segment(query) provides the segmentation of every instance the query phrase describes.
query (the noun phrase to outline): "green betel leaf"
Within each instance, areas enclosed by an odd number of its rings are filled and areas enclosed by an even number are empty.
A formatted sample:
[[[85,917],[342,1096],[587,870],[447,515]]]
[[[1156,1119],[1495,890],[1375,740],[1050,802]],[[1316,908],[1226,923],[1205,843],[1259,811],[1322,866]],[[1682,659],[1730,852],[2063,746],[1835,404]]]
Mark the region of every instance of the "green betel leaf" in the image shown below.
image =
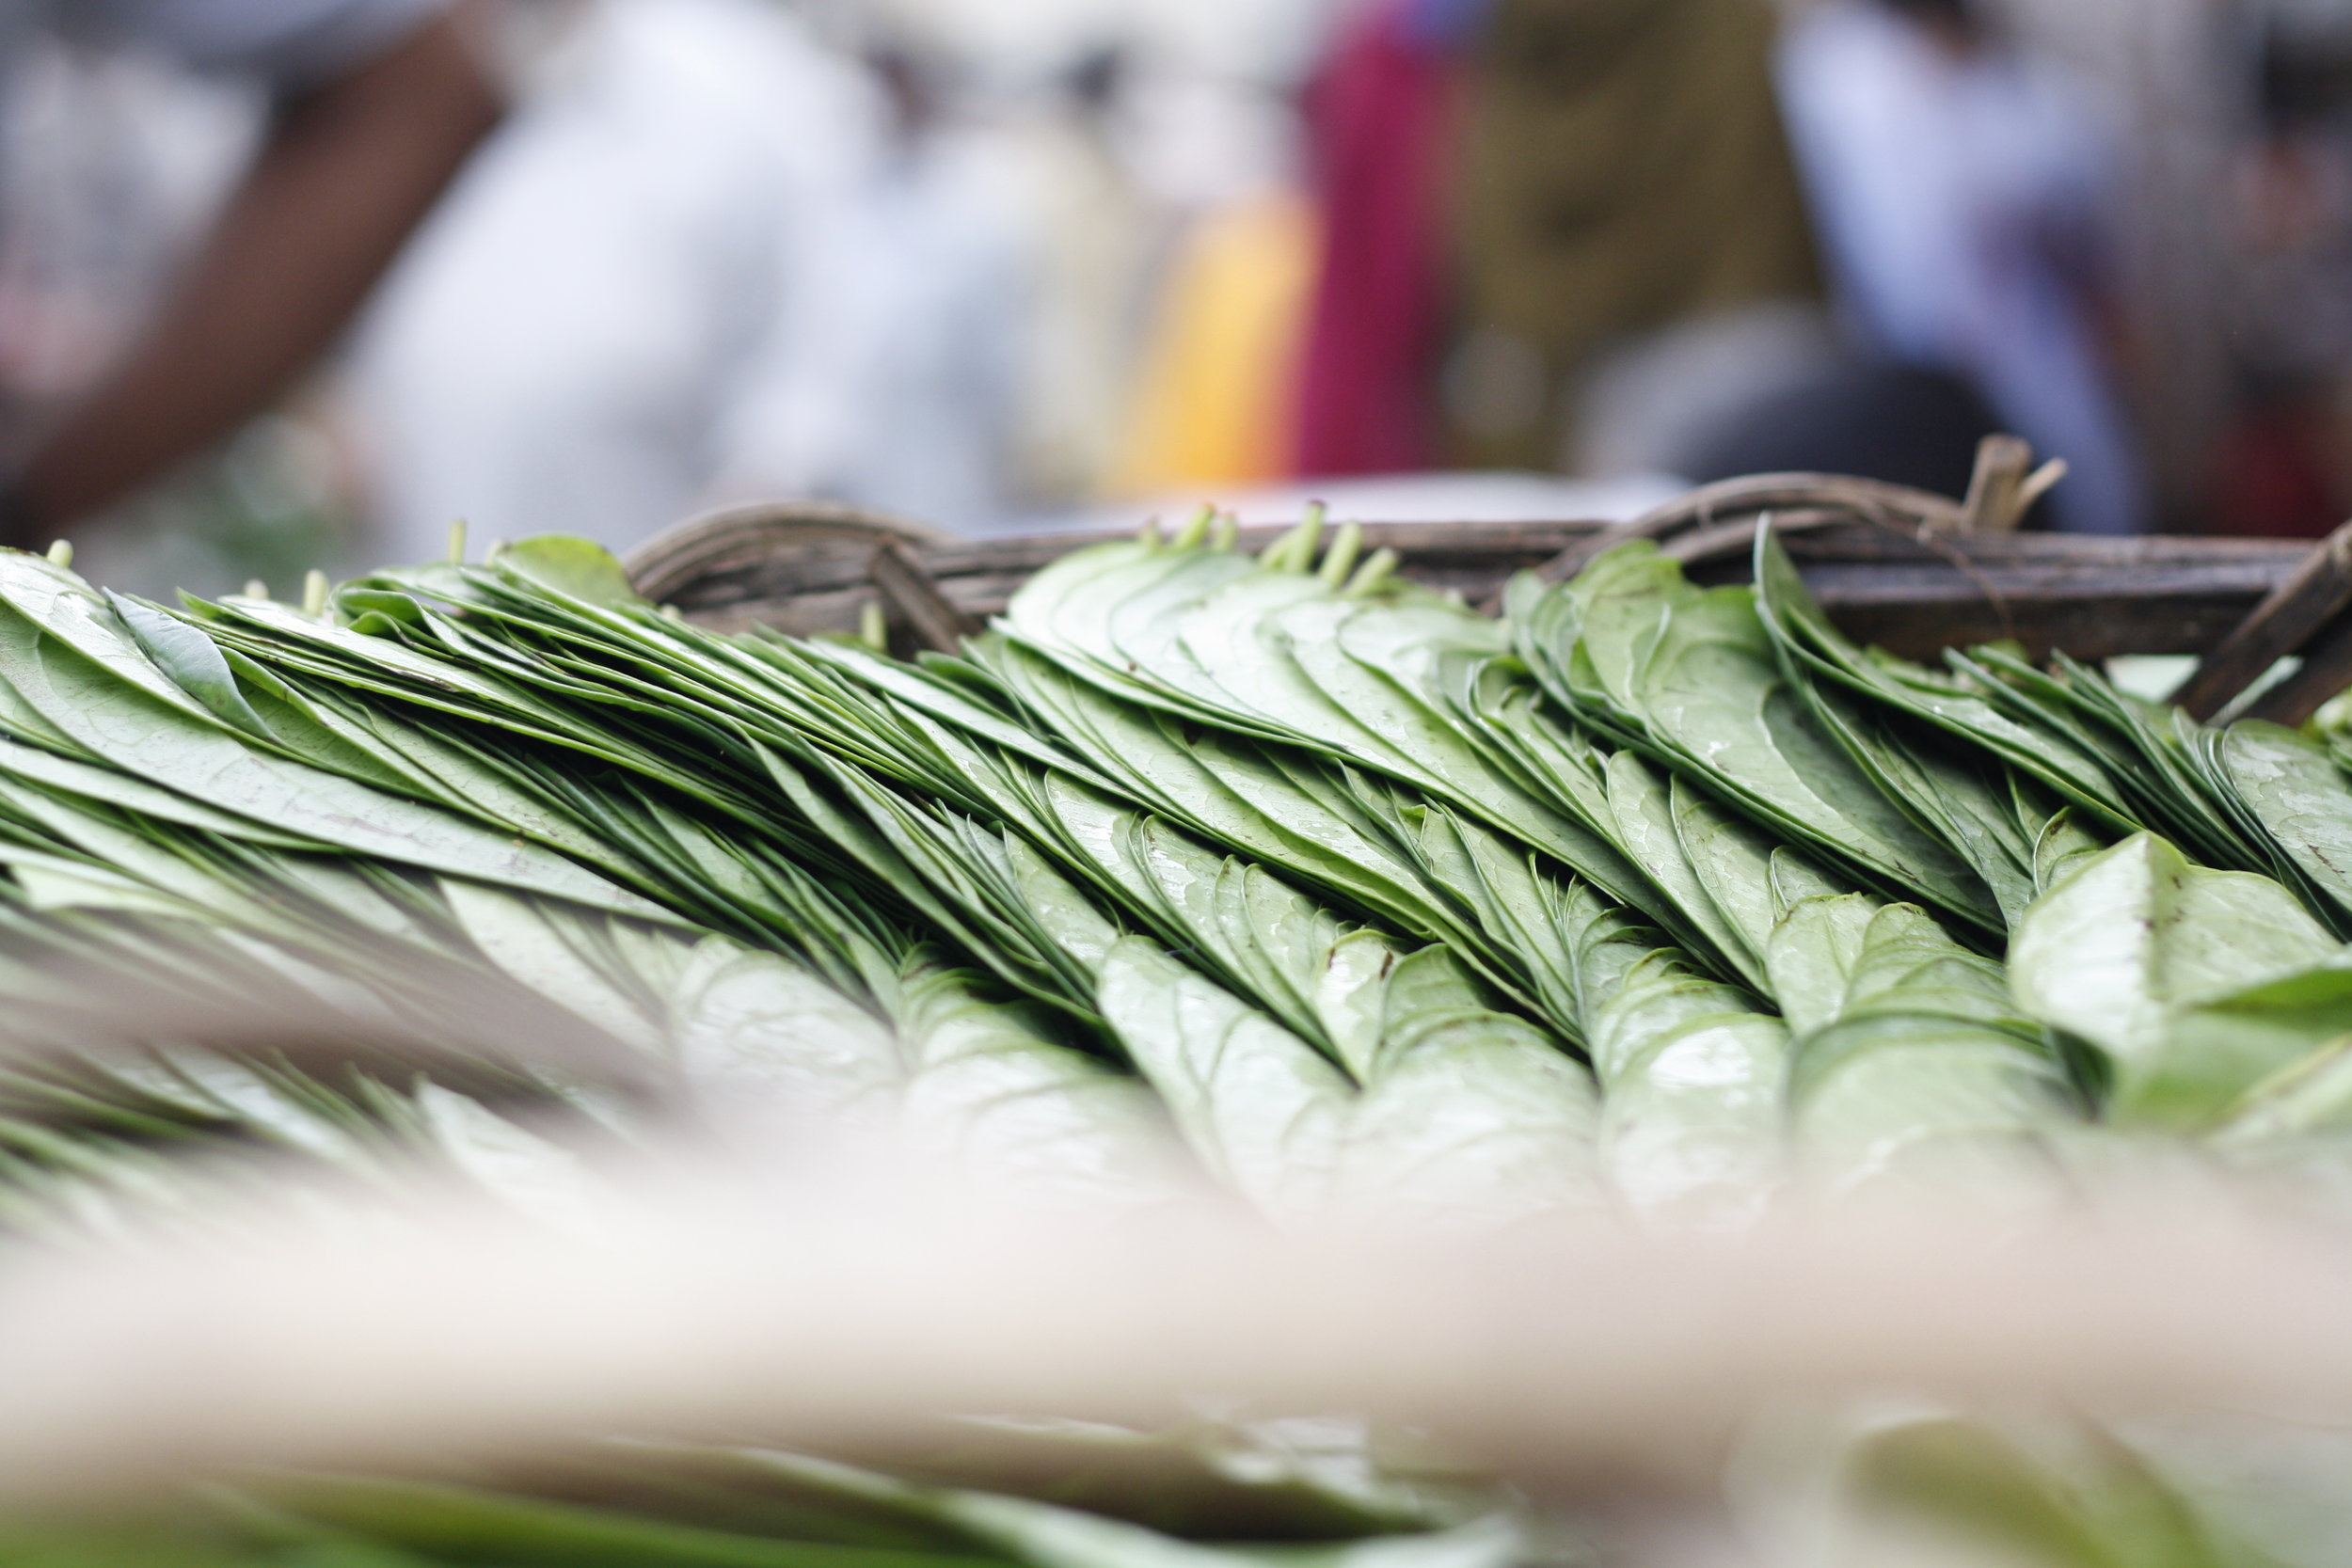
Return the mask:
[[[1330,1042],[1337,1060],[1361,1084],[1375,1071],[1388,1016],[1388,981],[1401,960],[1396,943],[1379,932],[1360,929],[1343,935],[1327,948],[1318,962],[1312,1009],[1322,1030]]]
[[[1224,694],[1184,644],[1184,619],[1193,609],[1229,584],[1257,576],[1261,568],[1249,558],[1234,554],[1203,551],[1172,560],[1139,589],[1121,594],[1113,606],[1103,628],[1111,650],[1134,672],[1206,701],[1221,701]]]
[[[1422,776],[1408,753],[1358,719],[1345,703],[1324,690],[1293,655],[1296,635],[1281,628],[1279,612],[1297,607],[1311,610],[1326,621],[1351,613],[1354,607],[1333,598],[1328,589],[1311,577],[1263,574],[1241,579],[1221,589],[1184,617],[1183,643],[1189,655],[1227,696],[1220,706],[1239,717],[1270,724],[1387,769]],[[1336,626],[1323,625],[1310,634],[1326,642],[1336,633]]]
[[[2210,1511],[2146,1455],[2087,1423],[1994,1421],[1937,1415],[1903,1417],[1868,1433],[1847,1457],[1844,1483],[1857,1505],[1889,1530],[1885,1542],[1934,1542],[1938,1561],[2039,1568],[2287,1568],[2256,1540],[2221,1528]],[[2245,1483],[2233,1478],[2224,1493]]]
[[[2066,1084],[2056,1064],[2005,1033],[1931,1014],[1890,1012],[1851,1016],[1806,1038],[1800,1050],[1797,1120],[1804,1164],[1833,1192],[1853,1192],[1889,1180],[1980,1204],[2047,1202],[2058,1190],[2047,1139],[2070,1121]]]
[[[1777,923],[1765,953],[1771,991],[1793,1029],[1808,1036],[1835,1022],[1846,1011],[1849,983],[1861,962],[1873,919],[1883,906],[1866,895],[1812,896],[1792,902]]]
[[[12,876],[25,909],[46,913],[74,909],[152,915],[168,919],[201,921],[207,912],[205,906],[182,894],[159,889],[102,865],[86,864],[13,847],[0,845],[0,863]]]
[[[1557,915],[1567,888],[1543,873],[1535,857],[1482,826],[1435,806],[1424,809],[1421,840],[1431,864],[1453,867],[1446,884],[1457,892],[1470,921],[1470,935],[1451,943],[1458,957],[1482,958],[1525,980],[1516,987],[1568,1038],[1581,1038],[1573,962]]]
[[[90,756],[231,816],[253,820],[276,839],[293,833],[351,852],[516,887],[660,921],[673,918],[658,907],[546,849],[503,835],[449,813],[260,750],[181,696],[177,704],[156,695],[148,681],[119,677],[135,658],[155,683],[165,680],[124,634],[103,665],[51,640],[13,610],[0,610],[0,677]]]
[[[1981,747],[2120,826],[2130,823],[2119,789],[2096,754],[2056,728],[2031,723],[1988,700],[1983,691],[1943,673],[1856,647],[1830,622],[1807,590],[1775,532],[1759,529],[1755,548],[1756,595],[1757,610],[1782,656],[1857,692],[1933,725],[1965,745]]]
[[[464,795],[454,795],[383,743],[363,724],[349,721],[328,705],[314,704],[302,692],[241,652],[230,648],[222,653],[223,662],[234,677],[240,698],[266,729],[263,738],[310,765],[383,788],[465,811],[472,809]]]
[[[2217,740],[2217,757],[2232,790],[2265,833],[2339,912],[2352,917],[2352,787],[2323,746],[2296,732],[2264,721],[2243,721],[2229,727]]]
[[[165,820],[276,847],[325,851],[330,847],[316,839],[276,832],[249,818],[216,810],[196,800],[113,768],[0,738],[0,776],[34,783],[47,788]]]
[[[271,1523],[279,1541],[339,1546],[383,1544],[432,1562],[494,1561],[522,1568],[628,1568],[657,1562],[686,1568],[978,1568],[1003,1560],[976,1544],[960,1551],[788,1539],[707,1528],[620,1512],[471,1488],[341,1476],[297,1475],[246,1483],[268,1506],[253,1505],[255,1528]]]
[[[972,698],[969,688],[958,686],[954,676],[976,677],[981,673],[977,666],[940,658],[925,668],[913,668],[848,644],[811,641],[799,645],[799,651],[830,663],[886,693],[969,735],[1049,766],[1073,768],[1078,760],[1052,739]],[[1046,661],[1015,646],[1009,652],[1041,665]],[[1105,705],[1112,700],[1089,688],[1075,688]],[[992,634],[981,641],[1002,641],[1001,634]],[[1062,675],[1065,686],[1076,685]]]
[[[1931,917],[1914,907],[1894,904],[1875,911],[1846,975],[1846,990],[1838,1017],[1890,1011],[1931,1013],[2026,1036],[2034,1034],[2034,1024],[2020,1016],[2009,995],[2001,965],[1959,946]]]
[[[1341,778],[1324,766],[1292,768],[1213,734],[1195,737],[1187,752],[1219,791],[1195,798],[1189,823],[1216,840],[1297,873],[1345,899],[1400,923],[1403,928],[1427,938],[1448,937],[1454,929],[1439,900],[1375,823],[1353,810]],[[1227,798],[1246,808],[1246,812],[1215,811]]]
[[[2177,1095],[2218,1099],[2235,1088],[2245,1090],[2230,1106],[2234,1114],[2247,1114],[2271,1095],[2273,1084],[2296,1079],[2308,1063],[2334,1056],[2352,1034],[2352,968],[2323,967],[2260,983],[2228,994],[2180,1006],[2171,1021],[2167,1040]]]
[[[901,1136],[994,1180],[1014,1180],[1042,1196],[1134,1201],[1172,1196],[1178,1164],[1138,1084],[1053,1040],[1041,1012],[986,1001],[972,977],[918,953],[880,980],[874,1003],[864,1006],[787,958],[713,937],[705,940],[673,997],[670,1029],[681,1063],[722,1117],[744,1116],[746,1094],[769,1093],[791,1119],[816,1115],[846,1129]]]
[[[119,617],[158,669],[222,721],[266,743],[276,740],[269,726],[248,703],[220,649],[198,627],[137,601],[110,594],[107,597]]]
[[[1041,929],[1063,952],[1091,974],[1098,974],[1110,948],[1123,933],[1088,896],[1023,837],[1008,834],[1005,846],[1012,884]]]
[[[78,577],[40,558],[0,549],[0,599],[8,608],[0,616],[39,632],[84,657],[112,680],[139,690],[191,714],[222,722],[167,675],[136,642],[112,607]],[[13,681],[13,672],[0,665],[0,674]]]
[[[1771,820],[1820,846],[1823,850],[1988,929],[2002,928],[1997,905],[1965,863],[1907,819],[1820,727],[1780,669],[1748,591],[1725,589],[1699,593],[1674,607],[1637,679],[1642,719],[1654,741],[1674,751],[1678,762],[1716,777]]]
[[[1689,858],[1676,818],[1671,775],[1662,775],[1632,752],[1620,752],[1609,757],[1603,768],[1615,841],[1704,941],[1706,956],[1720,961],[1730,973],[1759,985],[1762,978],[1756,958],[1739,927],[1726,917]]]
[[[1321,855],[1314,845],[1267,846],[1316,826],[1315,816],[1358,817],[1334,800],[1251,802],[1260,829],[1232,812],[1231,794],[1265,796],[1263,773],[1232,772],[1206,798],[1186,779],[1244,736],[1267,746],[1269,762],[1297,788],[1335,764],[1376,773],[1406,792],[1438,796],[1617,893],[1643,894],[1639,877],[1579,813],[1529,791],[1492,750],[1481,723],[1458,713],[1446,689],[1448,659],[1502,657],[1505,640],[1494,624],[1401,587],[1370,600],[1297,572],[1248,565],[1210,551],[1132,551],[1073,600],[1053,583],[1015,606],[1014,633],[1064,667],[1059,680],[1042,678],[1022,648],[982,643],[975,653],[1053,727],[1082,760],[1188,827],[1261,854],[1417,933],[1452,941],[1462,937],[1440,895],[1406,871],[1383,888],[1360,873],[1393,853]],[[1177,734],[1177,713],[1225,732],[1223,736]],[[1117,715],[1122,700],[1157,713]],[[1141,719],[1158,724],[1161,739],[1138,733]],[[1071,676],[1093,690],[1073,693]]]
[[[2333,1143],[2338,1147],[2327,1151],[2328,1175],[2339,1183],[2352,1176],[2342,1161],[2342,1139],[2352,1131],[2352,1028],[2276,1073],[2250,1090],[2228,1122],[2212,1135],[2213,1146],[2233,1153],[2269,1153],[2292,1151],[2296,1145],[2312,1142]]]
[[[1554,635],[1538,641],[1543,653],[1552,661],[1565,664],[1567,648],[1555,638],[1570,631],[1600,696],[1620,713],[1638,714],[1645,710],[1640,689],[1644,674],[1675,610],[1697,594],[1677,564],[1659,554],[1653,543],[1630,541],[1607,551],[1550,595],[1558,604],[1544,619],[1543,630]]]
[[[1216,1174],[1277,1217],[1339,1209],[1487,1226],[1597,1202],[1592,1167],[1593,1089],[1588,1075],[1532,1024],[1493,1010],[1472,977],[1441,947],[1406,957],[1368,932],[1343,935],[1313,958],[1311,1009],[1333,1052],[1361,1077],[1361,1090],[1301,1037],[1139,938],[1115,942],[1103,967],[1100,1007],[1124,1049],[1169,1106],[1188,1142]],[[1241,887],[1246,879],[1225,875],[1220,887]]]
[[[2037,1027],[2015,1014],[1998,965],[1960,946],[1923,911],[1906,905],[1882,906],[1865,895],[1804,898],[1788,906],[1770,946],[1771,969],[1791,1023],[1798,1031],[1788,1094],[1806,1168],[1833,1193],[1863,1190],[1891,1180],[1900,1186],[1928,1182],[1944,1196],[2007,1202],[2046,1200],[2057,1189],[2045,1141],[2073,1119],[2073,1094],[2059,1063],[2044,1049]]]
[[[1114,942],[1102,966],[1097,1006],[1127,1055],[1166,1103],[1187,1144],[1217,1178],[1273,1215],[1291,1215],[1323,1210],[1331,1199],[1347,1133],[1354,1089],[1339,1067],[1269,1018],[1174,959],[1151,940],[1132,937]]]
[[[2037,895],[2047,893],[2083,863],[2110,847],[2108,841],[2086,829],[2073,807],[2065,807],[2049,816],[2037,832],[2034,845],[2034,871]]]
[[[1771,873],[1773,855],[1782,853],[1772,837],[1724,812],[1678,776],[1672,781],[1670,791],[1676,833],[1691,867],[1709,899],[1737,936],[1742,955],[1741,977],[1759,990],[1764,986],[1762,957],[1780,912]]]
[[[2031,872],[2031,842],[2018,823],[2008,766],[1988,752],[1965,755],[1932,732],[1883,712],[1873,715],[1853,693],[1819,682],[1784,656],[1784,665],[1813,713],[1875,786],[1915,822],[1963,861],[1994,895],[2005,919],[2014,923],[2037,893]]]
[[[1432,947],[1398,961],[1384,982],[1383,1037],[1352,1115],[1339,1200],[1366,1213],[1488,1225],[1598,1207],[1604,1195],[1593,1156],[1597,1100],[1591,1076],[1527,1022],[1490,1010],[1473,978],[1444,949]]]
[[[1788,1030],[1783,1021],[1756,1012],[1744,993],[1692,974],[1670,948],[1644,951],[1601,995],[1589,1019],[1595,1065],[1604,1087],[1602,1139],[1604,1160],[1614,1187],[1635,1211],[1648,1216],[1720,1223],[1754,1217],[1775,1191],[1788,1170],[1783,1118]]]
[[[1602,1089],[1601,1162],[1618,1197],[1646,1219],[1715,1225],[1751,1220],[1772,1196],[1788,1171],[1783,1106],[1788,1030],[1781,1021],[1759,1012],[1746,993],[1693,973],[1679,953],[1583,888],[1572,888],[1557,900],[1554,920],[1570,954],[1589,1051]]]
[[[2114,1066],[2116,1113],[2121,1117],[2192,1127],[2211,1125],[2259,1080],[2287,1064],[2302,1048],[2266,1030],[2246,1030],[2229,1044],[2210,1026],[2217,1016],[2260,1017],[2273,1010],[2326,1003],[2343,958],[2339,945],[2283,887],[2265,877],[2193,867],[2168,842],[2140,833],[2078,864],[2029,910],[2011,944],[2009,971],[2011,992],[2026,1013],[2099,1048]]]
[[[1120,603],[1181,563],[1176,557],[1136,541],[1118,541],[1070,553],[1037,572],[1009,602],[1003,624],[1015,634],[1045,652],[1114,664],[1121,657],[1107,637],[1110,616]]]
[[[623,566],[610,551],[589,540],[568,535],[537,535],[516,542],[498,553],[498,564],[540,585],[592,605],[612,608],[643,605],[645,601],[635,592]]]
[[[1422,885],[1411,866],[1348,806],[1339,781],[1321,757],[1261,753],[1249,742],[1213,732],[1191,733],[1167,713],[1121,703],[1017,646],[984,650],[1034,708],[1085,762],[1078,776],[1182,824],[1205,840],[1262,860],[1425,938],[1457,935],[1438,895]]]
[[[501,970],[611,1035],[652,1054],[662,1047],[662,1021],[612,964],[602,960],[583,912],[453,878],[442,884],[443,894],[466,934]]]

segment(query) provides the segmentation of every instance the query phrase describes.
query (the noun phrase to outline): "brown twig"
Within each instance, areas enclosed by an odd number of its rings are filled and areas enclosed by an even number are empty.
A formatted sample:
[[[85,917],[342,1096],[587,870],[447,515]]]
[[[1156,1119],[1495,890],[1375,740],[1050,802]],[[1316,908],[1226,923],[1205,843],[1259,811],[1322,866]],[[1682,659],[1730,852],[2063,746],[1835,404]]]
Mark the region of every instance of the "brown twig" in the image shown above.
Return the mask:
[[[2313,549],[2295,574],[2273,592],[2206,657],[2171,700],[2201,721],[2211,720],[2280,658],[2301,648],[2352,603],[2352,522],[2335,530]],[[2306,696],[2313,682],[2299,683],[2296,697]],[[2332,690],[2310,705],[2314,709]]]
[[[874,551],[867,567],[872,581],[885,602],[929,649],[946,654],[958,651],[966,638],[977,636],[983,629],[979,622],[946,600],[931,577],[902,546],[891,544]]]

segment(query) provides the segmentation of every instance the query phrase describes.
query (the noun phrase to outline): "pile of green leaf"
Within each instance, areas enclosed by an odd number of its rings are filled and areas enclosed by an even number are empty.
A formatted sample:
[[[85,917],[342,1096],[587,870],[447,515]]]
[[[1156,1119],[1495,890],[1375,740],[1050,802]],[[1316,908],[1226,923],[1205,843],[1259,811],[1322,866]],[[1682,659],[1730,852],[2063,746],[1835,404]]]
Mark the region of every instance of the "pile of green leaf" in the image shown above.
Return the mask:
[[[1646,544],[1620,546],[1564,586],[1518,580],[1499,621],[1397,578],[1394,559],[1312,517],[1253,559],[1207,514],[1178,534],[1086,548],[1042,571],[961,655],[902,662],[857,643],[707,632],[639,599],[601,550],[558,537],[345,583],[315,614],[254,596],[164,607],[102,593],[43,558],[0,554],[0,1225],[53,1237],[302,1164],[386,1177],[424,1164],[559,1223],[603,1200],[595,1155],[693,1114],[729,1137],[783,1137],[811,1117],[914,1135],[1051,1200],[1154,1205],[1205,1179],[1281,1222],[1356,1213],[1475,1228],[1611,1210],[1653,1226],[1737,1227],[1782,1200],[1948,1193],[2026,1209],[2064,1203],[2137,1136],[2332,1203],[2352,1168],[2352,785],[2326,741],[2259,722],[2210,729],[2122,694],[2090,669],[1980,647],[1926,668],[1852,646],[1820,615],[1769,531],[1758,535],[1755,587],[1700,589]],[[1509,1495],[1347,1424],[1204,1419],[1183,1432],[1137,1434],[1031,1420],[947,1438],[932,1469],[892,1477],[806,1455],[607,1445],[561,1474],[456,1484],[283,1477],[160,1507],[153,1520],[0,1528],[4,1562],[695,1562],[896,1568],[969,1561],[1120,1568],[1178,1559],[1368,1558],[1487,1568],[1565,1549]],[[2232,1513],[2122,1440],[1915,1420],[1854,1439],[1848,1489],[1968,1532],[1954,1477],[1992,1497],[1984,1541],[2033,1563],[2258,1561]],[[218,1050],[265,1009],[335,1022],[336,1050]],[[535,1026],[592,1044],[560,1069],[504,1049]]]

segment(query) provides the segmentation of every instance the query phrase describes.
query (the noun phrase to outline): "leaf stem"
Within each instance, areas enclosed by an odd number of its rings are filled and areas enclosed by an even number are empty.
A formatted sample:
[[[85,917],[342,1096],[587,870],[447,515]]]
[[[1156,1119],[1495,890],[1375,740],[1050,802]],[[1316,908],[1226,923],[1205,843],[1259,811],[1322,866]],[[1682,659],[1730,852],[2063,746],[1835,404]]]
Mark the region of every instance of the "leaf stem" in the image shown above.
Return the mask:
[[[1318,576],[1327,586],[1336,589],[1345,583],[1361,551],[1364,535],[1361,523],[1350,521],[1342,526],[1325,555]]]
[[[1342,591],[1343,596],[1351,598],[1365,596],[1379,587],[1391,576],[1401,560],[1399,553],[1391,547],[1382,546],[1366,559]]]

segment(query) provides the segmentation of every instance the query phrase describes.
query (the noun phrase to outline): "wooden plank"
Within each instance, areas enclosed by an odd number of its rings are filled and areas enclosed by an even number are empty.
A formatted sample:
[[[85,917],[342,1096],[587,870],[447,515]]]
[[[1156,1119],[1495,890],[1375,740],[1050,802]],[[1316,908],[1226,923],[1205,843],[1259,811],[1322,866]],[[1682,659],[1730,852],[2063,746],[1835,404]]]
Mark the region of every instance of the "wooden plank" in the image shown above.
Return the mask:
[[[2086,662],[2126,654],[2196,654],[2224,636],[2259,597],[2255,594],[2090,599],[2066,595],[2009,599],[2002,613],[1981,596],[1926,594],[1912,599],[1871,589],[1850,599],[1831,587],[1820,595],[1831,618],[1853,640],[1911,659],[1934,660],[1944,649],[2009,639],[2017,641],[2037,660],[2061,649]]]
[[[2201,653],[2212,647],[2293,573],[2310,550],[2305,542],[2166,537],[2114,539],[2033,534],[1958,535],[1849,523],[1788,536],[1788,548],[1833,616],[1855,638],[1909,657],[1932,657],[1943,646],[2014,637],[2038,657],[2058,646],[2093,660],[2120,653]],[[834,531],[787,551],[763,553],[739,538],[701,577],[676,573],[692,542],[674,540],[664,559],[673,569],[668,598],[702,624],[733,628],[762,623],[795,633],[854,629],[859,607],[875,595],[869,563],[878,539],[833,525]],[[1561,519],[1507,525],[1375,523],[1366,526],[1368,546],[1399,548],[1414,579],[1483,603],[1513,571],[1536,567],[1603,525]],[[938,540],[903,546],[953,612],[980,623],[997,612],[1032,572],[1075,547],[1124,535],[1066,534],[988,541]],[[1745,550],[1692,566],[1693,579],[1712,583],[1746,579]],[[1283,529],[1244,530],[1242,548],[1261,548]]]
[[[2006,616],[1970,584],[1938,581],[1897,585],[1867,578],[1858,582],[1817,581],[1817,592],[1834,621],[1854,639],[1908,657],[1932,659],[1944,647],[2014,638],[2038,658],[2059,647],[2090,660],[2129,653],[2197,654],[2222,638],[2262,596],[2259,587],[2233,594],[2184,593],[2102,598],[2019,592],[2006,601]],[[748,600],[691,613],[693,620],[720,630],[766,625],[798,635],[855,629],[859,607],[874,595],[871,585],[861,585],[772,601]],[[1001,611],[1024,577],[1012,574],[942,581],[941,594],[956,610],[983,621]],[[1482,583],[1460,578],[1450,585],[1474,603]]]
[[[829,594],[866,583],[866,563],[880,540],[870,535],[841,535],[787,552],[733,551],[687,581],[675,578],[680,552],[675,546],[661,558],[666,578],[660,596],[689,612],[712,611],[747,601],[782,600],[803,593]],[[1477,570],[1498,582],[1514,570],[1534,566],[1556,554],[1565,542],[1600,529],[1597,522],[1566,521],[1503,524],[1371,522],[1363,525],[1367,548],[1392,547],[1430,571]],[[939,542],[910,547],[909,556],[953,595],[947,585],[963,577],[1025,576],[1075,549],[1132,536],[1126,533],[1075,532],[994,540]],[[1238,548],[1258,550],[1288,530],[1271,526],[1241,530]]]
[[[2026,562],[2099,570],[2155,565],[2199,565],[2259,567],[2279,581],[2307,556],[2311,541],[2176,535],[2102,536],[2046,533],[1976,534],[1934,533],[1924,539],[1913,531],[1851,524],[1819,530],[1786,541],[1796,560],[1937,562],[1963,558],[1974,563]]]

